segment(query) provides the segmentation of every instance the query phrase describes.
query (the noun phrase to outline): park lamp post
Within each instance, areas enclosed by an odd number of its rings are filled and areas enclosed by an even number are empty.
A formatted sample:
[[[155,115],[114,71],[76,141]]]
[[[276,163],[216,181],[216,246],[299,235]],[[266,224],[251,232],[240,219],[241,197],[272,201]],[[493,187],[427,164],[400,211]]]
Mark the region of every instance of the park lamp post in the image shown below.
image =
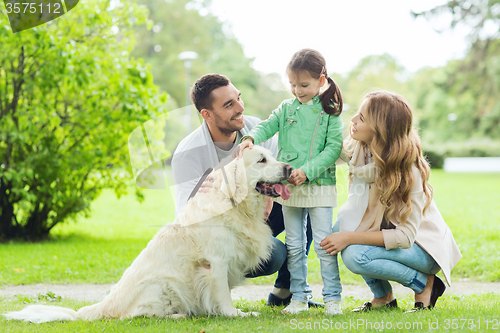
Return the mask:
[[[184,61],[184,65],[186,72],[186,91],[185,95],[186,107],[185,121],[186,125],[186,136],[190,134],[191,130],[191,112],[190,89],[190,75],[192,64],[192,60],[198,59],[198,54],[193,51],[184,51],[178,55],[178,59]]]
[[[451,125],[451,131],[450,138],[453,138],[455,129],[454,125],[458,117],[457,114],[453,113],[449,113],[447,116],[447,118]]]
[[[450,123],[454,124],[458,117],[455,113],[450,113],[447,115],[447,119],[451,122]]]

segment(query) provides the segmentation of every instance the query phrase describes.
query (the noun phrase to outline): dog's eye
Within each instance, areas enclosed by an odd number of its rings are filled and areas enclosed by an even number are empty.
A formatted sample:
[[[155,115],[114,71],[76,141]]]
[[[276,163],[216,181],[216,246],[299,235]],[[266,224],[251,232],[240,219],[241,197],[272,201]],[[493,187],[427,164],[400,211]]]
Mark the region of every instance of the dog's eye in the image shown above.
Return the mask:
[[[267,161],[265,157],[264,157],[257,162],[259,163],[266,163]]]

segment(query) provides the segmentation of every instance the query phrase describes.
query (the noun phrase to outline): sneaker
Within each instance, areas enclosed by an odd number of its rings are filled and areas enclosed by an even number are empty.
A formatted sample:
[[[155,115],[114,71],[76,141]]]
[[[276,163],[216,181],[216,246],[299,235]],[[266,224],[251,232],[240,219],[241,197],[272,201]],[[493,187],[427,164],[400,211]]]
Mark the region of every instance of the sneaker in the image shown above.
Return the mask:
[[[340,306],[341,301],[332,300],[332,301],[325,302],[325,313],[328,315],[339,315],[343,314],[342,310],[341,309],[341,304]]]
[[[267,304],[269,306],[286,306],[290,303],[292,296],[292,294],[286,298],[283,299],[278,297],[272,293],[270,293],[268,297]],[[314,307],[322,307],[326,306],[323,303],[315,302],[311,300],[308,301],[308,306],[309,308]]]
[[[286,308],[282,310],[283,313],[288,314],[297,314],[301,312],[306,311],[309,309],[308,304],[307,302],[301,302],[297,300],[293,299],[292,299],[290,303]]]

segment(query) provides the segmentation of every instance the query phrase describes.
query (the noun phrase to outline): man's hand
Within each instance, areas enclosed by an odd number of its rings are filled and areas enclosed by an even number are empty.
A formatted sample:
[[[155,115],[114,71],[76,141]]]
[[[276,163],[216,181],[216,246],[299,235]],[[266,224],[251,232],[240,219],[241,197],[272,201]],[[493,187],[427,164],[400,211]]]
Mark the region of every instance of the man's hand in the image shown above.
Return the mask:
[[[288,182],[293,185],[298,186],[305,182],[308,179],[302,169],[296,169],[294,170],[293,170],[289,179],[287,179]]]
[[[238,152],[237,159],[239,159],[241,158],[243,154],[243,150],[247,148],[252,149],[253,147],[253,139],[249,138],[246,138],[242,143],[238,145]]]
[[[198,193],[206,193],[210,191],[213,187],[214,180],[213,176],[209,175],[204,181],[201,185],[197,192]]]

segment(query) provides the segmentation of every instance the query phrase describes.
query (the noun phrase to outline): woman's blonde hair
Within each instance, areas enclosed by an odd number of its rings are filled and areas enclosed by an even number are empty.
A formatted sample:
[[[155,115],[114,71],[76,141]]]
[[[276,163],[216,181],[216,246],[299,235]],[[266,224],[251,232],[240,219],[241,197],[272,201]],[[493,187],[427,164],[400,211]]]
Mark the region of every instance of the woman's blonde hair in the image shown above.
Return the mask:
[[[380,194],[380,200],[386,207],[385,215],[391,220],[396,219],[404,223],[412,212],[412,207],[410,195],[415,179],[412,170],[414,164],[421,174],[423,190],[427,199],[424,212],[429,208],[433,195],[433,188],[428,182],[430,174],[430,167],[423,155],[420,139],[412,124],[412,111],[408,103],[402,96],[386,91],[377,91],[366,94],[363,106],[365,122],[372,130],[374,134],[371,142],[370,149],[379,172],[375,184]],[[396,211],[396,207],[402,207],[401,210]]]

